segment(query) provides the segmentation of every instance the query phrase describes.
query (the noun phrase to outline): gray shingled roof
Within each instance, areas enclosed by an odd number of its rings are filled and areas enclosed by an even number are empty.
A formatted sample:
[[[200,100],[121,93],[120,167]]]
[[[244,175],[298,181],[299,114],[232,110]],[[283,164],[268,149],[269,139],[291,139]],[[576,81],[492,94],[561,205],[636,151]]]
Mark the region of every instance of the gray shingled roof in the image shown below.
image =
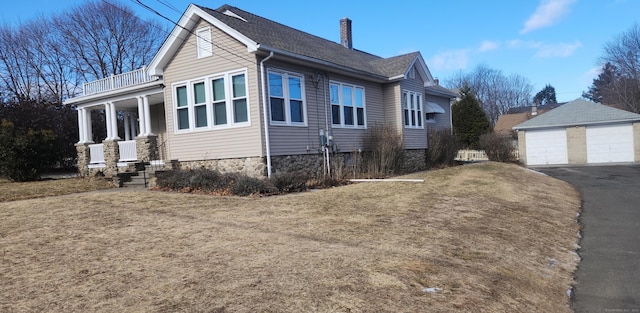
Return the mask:
[[[522,129],[545,128],[600,124],[640,121],[640,114],[637,114],[588,101],[580,99],[578,99],[560,106],[545,113],[513,127],[514,130]]]
[[[451,98],[454,98],[460,95],[457,93],[450,89],[443,87],[439,85],[433,85],[425,88],[425,89],[427,93],[436,94],[447,96]]]
[[[386,77],[392,77],[404,74],[420,52],[415,52],[385,59],[362,51],[347,48],[338,43],[321,38],[250,13],[229,5],[224,5],[214,10],[202,6],[198,6],[212,16],[221,21],[250,39],[259,44],[304,56],[371,74]],[[228,10],[241,17],[247,21],[245,21],[223,13]]]

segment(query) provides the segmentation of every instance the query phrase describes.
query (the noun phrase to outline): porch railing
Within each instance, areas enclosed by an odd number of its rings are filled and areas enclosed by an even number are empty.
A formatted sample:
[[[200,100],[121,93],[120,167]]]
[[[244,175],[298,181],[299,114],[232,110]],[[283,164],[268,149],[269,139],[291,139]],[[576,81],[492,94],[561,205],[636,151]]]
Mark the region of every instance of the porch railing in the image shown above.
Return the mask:
[[[105,163],[104,154],[104,145],[102,144],[91,144],[90,146],[89,144],[90,158],[90,164],[98,164]]]
[[[136,161],[137,159],[136,141],[134,140],[130,140],[128,141],[120,141],[118,142],[119,148],[119,152],[120,156],[119,161],[122,162],[132,161]]]
[[[144,67],[139,69],[129,72],[116,75],[112,75],[109,77],[90,82],[83,83],[83,95],[88,95],[100,93],[117,89],[140,84],[157,80],[157,77],[151,77],[147,72],[146,67]]]

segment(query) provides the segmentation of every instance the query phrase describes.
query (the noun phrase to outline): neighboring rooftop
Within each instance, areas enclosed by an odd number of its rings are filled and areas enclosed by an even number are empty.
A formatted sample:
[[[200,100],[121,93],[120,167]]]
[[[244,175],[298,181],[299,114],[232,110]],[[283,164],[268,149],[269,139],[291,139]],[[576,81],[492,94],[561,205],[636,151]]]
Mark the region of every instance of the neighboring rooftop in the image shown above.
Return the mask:
[[[549,128],[554,127],[561,127],[611,123],[640,121],[640,114],[638,114],[622,110],[580,99],[578,99],[567,103],[542,115],[538,116],[513,127],[513,129]]]
[[[538,106],[532,107],[534,106],[517,107],[509,109],[507,113],[499,116],[494,127],[494,132],[502,134],[511,134],[513,131],[513,127],[530,119],[545,113],[565,103],[555,103],[553,104],[549,104]]]
[[[563,103],[549,103],[542,105],[540,105],[536,106],[537,111],[543,111],[545,112],[558,107],[564,104],[566,104],[566,102],[561,102]],[[532,110],[532,106],[524,106],[520,107],[514,107],[509,109],[507,113],[507,114],[511,114],[527,112],[531,112]]]

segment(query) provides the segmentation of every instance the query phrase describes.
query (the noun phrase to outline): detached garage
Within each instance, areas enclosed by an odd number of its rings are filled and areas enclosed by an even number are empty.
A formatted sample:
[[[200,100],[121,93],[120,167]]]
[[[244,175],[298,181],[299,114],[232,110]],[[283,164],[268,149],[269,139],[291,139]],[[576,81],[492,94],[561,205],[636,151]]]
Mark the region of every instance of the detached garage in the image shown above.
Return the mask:
[[[584,100],[575,100],[513,127],[518,133],[518,145],[521,162],[529,166],[596,164],[617,163],[640,162],[640,115]]]

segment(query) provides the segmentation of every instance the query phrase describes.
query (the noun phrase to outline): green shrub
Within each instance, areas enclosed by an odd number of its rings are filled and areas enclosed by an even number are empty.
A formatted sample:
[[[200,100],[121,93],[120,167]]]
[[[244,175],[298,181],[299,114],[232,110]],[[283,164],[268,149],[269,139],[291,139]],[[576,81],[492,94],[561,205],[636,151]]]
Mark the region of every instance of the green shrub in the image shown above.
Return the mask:
[[[14,181],[30,181],[39,180],[42,170],[49,168],[57,159],[56,137],[51,130],[20,130],[15,128],[13,123],[5,120],[0,121],[0,176],[5,176]]]

